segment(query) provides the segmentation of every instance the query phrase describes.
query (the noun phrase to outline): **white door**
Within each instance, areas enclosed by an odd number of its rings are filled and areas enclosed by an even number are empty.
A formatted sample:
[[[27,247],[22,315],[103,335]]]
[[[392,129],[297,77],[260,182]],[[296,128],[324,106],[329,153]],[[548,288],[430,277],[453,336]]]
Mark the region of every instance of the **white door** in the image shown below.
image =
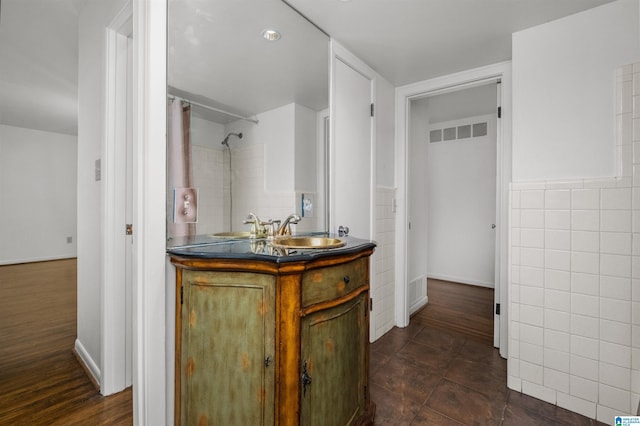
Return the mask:
[[[349,228],[349,236],[365,239],[373,239],[374,196],[375,180],[373,175],[374,165],[372,104],[374,89],[373,72],[367,66],[336,43],[332,41],[331,104],[329,158],[329,231],[337,233],[340,226]],[[370,260],[370,296],[375,302],[377,285],[372,259]],[[375,316],[375,303],[372,302],[370,316],[370,338],[376,339]]]
[[[331,123],[333,127],[331,146],[330,187],[331,198],[330,227],[332,232],[337,232],[339,226],[348,227],[350,236],[366,239],[372,239],[372,208],[371,204],[372,176],[372,147],[371,128],[372,80],[338,58],[336,58],[333,84],[334,100]]]

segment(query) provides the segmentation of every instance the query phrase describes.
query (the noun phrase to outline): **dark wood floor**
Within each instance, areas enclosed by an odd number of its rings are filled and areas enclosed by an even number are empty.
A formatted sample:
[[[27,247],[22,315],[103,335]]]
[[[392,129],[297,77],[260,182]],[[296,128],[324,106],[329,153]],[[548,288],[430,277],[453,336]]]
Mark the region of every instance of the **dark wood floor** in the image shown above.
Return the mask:
[[[460,284],[428,280],[428,305],[412,317],[409,326],[403,329],[395,328],[371,345],[371,396],[377,405],[376,424],[386,425],[594,425],[598,422],[520,393],[509,390],[506,386],[506,362],[492,346],[493,320],[493,290]]]
[[[18,265],[0,266],[0,425],[123,425],[132,424],[132,400],[131,389],[109,397],[102,397],[84,372],[72,351],[76,336],[76,259]]]
[[[468,285],[433,279],[428,279],[427,292],[429,299],[428,306],[413,315],[413,320],[418,321],[431,328],[456,331],[474,338],[493,345],[494,323],[493,307],[494,303],[494,289],[485,287]]]
[[[506,362],[491,345],[493,297],[491,290],[443,282],[429,282],[429,304],[412,318],[410,325],[403,329],[395,328],[371,346],[371,397],[377,405],[376,425],[594,425],[594,421],[506,388]],[[101,396],[87,377],[72,353],[76,332],[76,260],[65,260],[24,265],[0,266],[0,425],[132,425],[132,402],[131,389],[106,398]]]

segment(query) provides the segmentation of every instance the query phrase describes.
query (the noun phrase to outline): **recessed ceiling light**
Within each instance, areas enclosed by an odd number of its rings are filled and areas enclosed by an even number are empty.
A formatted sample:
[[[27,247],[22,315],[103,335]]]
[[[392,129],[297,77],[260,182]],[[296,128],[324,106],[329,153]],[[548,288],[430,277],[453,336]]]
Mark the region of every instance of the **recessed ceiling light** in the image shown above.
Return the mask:
[[[264,38],[269,41],[276,41],[280,39],[281,38],[281,34],[277,31],[276,30],[266,29],[268,30],[264,30],[262,34],[263,38]]]

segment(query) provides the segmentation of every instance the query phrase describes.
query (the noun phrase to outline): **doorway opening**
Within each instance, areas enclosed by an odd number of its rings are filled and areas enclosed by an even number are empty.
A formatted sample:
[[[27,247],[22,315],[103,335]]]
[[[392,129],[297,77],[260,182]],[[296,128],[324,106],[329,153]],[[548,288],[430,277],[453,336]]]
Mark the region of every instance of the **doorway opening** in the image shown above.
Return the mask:
[[[396,102],[398,128],[396,136],[396,168],[398,175],[397,255],[396,276],[396,326],[408,326],[409,316],[427,303],[427,276],[479,286],[494,287],[494,321],[493,344],[506,356],[506,310],[499,307],[505,306],[507,282],[507,238],[508,186],[510,179],[510,125],[504,114],[510,107],[510,63],[501,63],[398,88]],[[484,90],[488,109],[470,108],[475,103],[465,93],[479,97]],[[470,250],[470,226],[474,229],[473,244],[477,248]],[[483,183],[482,188],[470,188],[479,181]],[[490,132],[495,135],[495,144],[489,141]],[[440,106],[429,112],[429,103]],[[426,113],[430,119],[415,120]],[[453,107],[456,96],[460,107]],[[490,254],[481,257],[478,253]],[[473,214],[465,217],[470,210]]]
[[[409,247],[408,272],[410,313],[414,314],[421,309],[432,310],[445,299],[439,298],[455,288],[461,296],[475,294],[478,300],[494,299],[496,241],[495,237],[496,207],[496,163],[498,80],[439,94],[431,94],[410,100],[408,145],[409,153],[409,220],[408,229]],[[462,321],[457,327],[492,338],[494,332],[492,309],[493,303],[480,306],[473,322]],[[426,306],[432,284],[439,300]],[[477,290],[469,286],[481,286],[489,289]]]

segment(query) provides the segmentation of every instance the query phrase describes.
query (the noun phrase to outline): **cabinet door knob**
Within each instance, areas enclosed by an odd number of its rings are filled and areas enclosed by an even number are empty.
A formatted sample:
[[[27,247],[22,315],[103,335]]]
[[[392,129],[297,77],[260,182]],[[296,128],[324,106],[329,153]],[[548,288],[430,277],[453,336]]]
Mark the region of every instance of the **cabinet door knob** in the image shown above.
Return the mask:
[[[271,364],[272,360],[270,356],[267,356],[264,361],[264,365],[267,367]]]
[[[306,396],[307,385],[308,386],[312,383],[312,379],[307,370],[307,362],[305,359],[303,366],[303,370],[301,378],[302,379],[303,389],[303,396]]]
[[[343,280],[345,284],[349,284],[350,280],[349,276],[344,276]]]

